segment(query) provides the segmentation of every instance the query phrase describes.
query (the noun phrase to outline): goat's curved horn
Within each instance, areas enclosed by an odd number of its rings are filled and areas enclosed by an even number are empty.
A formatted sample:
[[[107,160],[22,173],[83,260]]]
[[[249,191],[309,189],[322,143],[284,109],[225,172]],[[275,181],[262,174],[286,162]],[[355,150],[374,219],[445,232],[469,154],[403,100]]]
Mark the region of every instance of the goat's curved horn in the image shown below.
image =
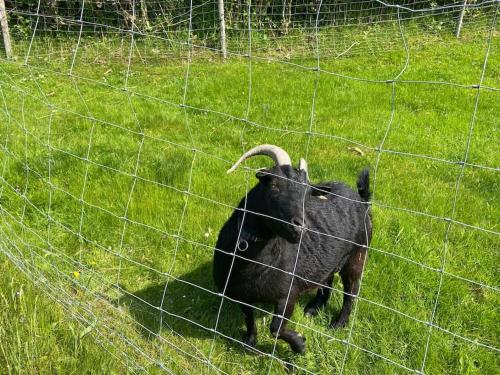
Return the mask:
[[[286,165],[291,165],[291,160],[289,156],[286,151],[279,147],[274,145],[264,144],[255,147],[243,154],[240,158],[227,172],[228,174],[232,172],[244,161],[249,158],[253,156],[260,155],[265,155],[270,157],[274,160],[275,164],[279,166]]]
[[[309,180],[308,170],[308,166],[306,160],[302,158],[301,158],[298,166],[299,170],[301,170],[305,172],[307,181]]]
[[[307,175],[308,171],[308,167],[307,163],[305,159],[301,158],[299,162],[299,170],[304,170],[306,173]]]

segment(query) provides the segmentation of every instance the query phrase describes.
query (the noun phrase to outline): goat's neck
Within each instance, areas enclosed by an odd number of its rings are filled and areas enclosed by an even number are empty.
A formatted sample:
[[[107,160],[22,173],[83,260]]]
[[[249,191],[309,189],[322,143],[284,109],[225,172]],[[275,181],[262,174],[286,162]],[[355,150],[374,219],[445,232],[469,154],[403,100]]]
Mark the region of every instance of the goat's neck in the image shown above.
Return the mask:
[[[259,215],[262,211],[261,205],[263,200],[259,199],[258,192],[254,189],[249,192],[247,202],[245,206],[245,198],[241,202],[239,208],[243,209],[247,212],[244,216],[244,229],[249,232],[263,238],[269,238],[273,236],[272,232],[270,230],[265,223],[267,219],[265,216]],[[240,224],[243,217],[243,211],[240,211],[239,214],[238,224]]]

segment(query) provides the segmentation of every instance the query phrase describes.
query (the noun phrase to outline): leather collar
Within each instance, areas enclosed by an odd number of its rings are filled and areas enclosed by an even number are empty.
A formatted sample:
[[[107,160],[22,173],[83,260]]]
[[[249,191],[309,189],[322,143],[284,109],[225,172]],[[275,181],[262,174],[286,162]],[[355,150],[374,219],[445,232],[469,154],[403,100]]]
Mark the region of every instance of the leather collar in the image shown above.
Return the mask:
[[[243,217],[244,213],[240,212],[238,216],[238,230],[240,230],[240,237],[239,235],[240,241],[239,245],[240,251],[241,249],[240,244],[244,241],[254,243],[267,241],[267,239],[250,232],[244,228]],[[247,248],[249,247],[247,246],[242,246]]]

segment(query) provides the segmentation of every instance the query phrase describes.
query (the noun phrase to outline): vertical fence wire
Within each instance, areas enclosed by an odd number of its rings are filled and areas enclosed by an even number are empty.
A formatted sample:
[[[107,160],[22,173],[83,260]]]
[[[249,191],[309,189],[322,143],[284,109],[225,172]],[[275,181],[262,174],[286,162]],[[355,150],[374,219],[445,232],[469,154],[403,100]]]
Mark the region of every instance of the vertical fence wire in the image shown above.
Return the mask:
[[[5,134],[0,151],[4,157],[0,184],[0,199],[7,194],[18,196],[22,209],[18,219],[10,213],[8,205],[0,206],[0,251],[31,280],[44,283],[45,292],[82,324],[91,325],[102,319],[94,337],[106,348],[110,348],[131,372],[145,371],[142,365],[118,345],[129,346],[141,360],[154,365],[164,372],[171,373],[180,366],[173,357],[168,364],[164,360],[172,350],[203,365],[207,372],[226,373],[216,360],[218,338],[248,346],[243,342],[227,335],[220,328],[224,303],[233,302],[253,308],[279,319],[279,327],[269,352],[254,350],[268,359],[267,374],[272,373],[274,361],[296,370],[313,374],[311,370],[277,354],[279,333],[284,324],[294,323],[321,337],[341,343],[344,347],[339,373],[346,373],[350,349],[357,349],[400,369],[421,374],[425,374],[433,329],[498,354],[500,349],[488,342],[480,342],[436,324],[439,301],[445,277],[451,277],[498,293],[497,286],[450,273],[446,269],[449,238],[453,224],[495,236],[500,234],[496,230],[461,222],[455,217],[461,184],[466,167],[498,172],[499,168],[470,163],[469,153],[478,111],[481,91],[498,92],[498,88],[485,86],[485,77],[496,28],[499,2],[489,0],[427,8],[416,1],[397,5],[381,1],[367,2],[367,7],[394,13],[406,60],[400,70],[389,80],[366,78],[346,75],[321,66],[321,28],[331,4],[327,1],[319,0],[310,15],[315,67],[310,67],[299,62],[260,54],[259,33],[267,32],[277,39],[275,26],[259,25],[258,6],[247,0],[242,6],[242,31],[247,35],[242,47],[227,48],[224,21],[224,1],[218,0],[220,49],[199,41],[204,29],[206,15],[202,10],[210,1],[198,4],[191,1],[178,20],[169,18],[168,11],[161,2],[140,2],[141,20],[136,16],[136,0],[130,0],[131,16],[123,9],[131,21],[130,27],[116,26],[86,15],[95,12],[95,1],[85,1],[58,19],[67,23],[67,34],[76,36],[75,48],[67,53],[70,63],[68,75],[33,63],[43,52],[37,43],[39,31],[54,32],[44,24],[52,17],[44,13],[41,0],[36,3],[36,12],[12,10],[35,19],[22,63],[0,60],[0,76],[0,91],[6,123],[2,130]],[[255,213],[247,209],[247,201],[241,209],[193,192],[193,176],[202,156],[225,163],[232,163],[213,151],[201,150],[194,141],[193,132],[197,130],[191,120],[191,113],[208,113],[242,125],[239,134],[240,149],[244,152],[254,129],[306,136],[305,160],[309,161],[314,140],[321,137],[366,147],[336,134],[322,134],[315,130],[319,81],[324,74],[359,83],[390,86],[390,113],[384,133],[377,146],[366,149],[376,152],[373,180],[373,205],[391,209],[375,199],[378,174],[383,154],[392,154],[441,162],[461,168],[455,183],[449,217],[442,217],[401,207],[405,213],[420,215],[446,223],[440,267],[434,268],[384,249],[365,246],[367,253],[377,252],[397,260],[411,263],[436,273],[439,279],[429,322],[362,296],[363,272],[360,280],[347,337],[343,340],[286,317],[294,280],[303,279],[296,271],[304,234],[310,229],[305,227],[306,195],[302,200],[302,225],[293,270],[279,270],[291,280],[283,310],[271,311],[235,300],[228,295],[229,275],[221,293],[176,277],[175,268],[182,242],[212,250],[209,246],[188,238],[184,230],[190,199],[194,197],[216,207],[240,210],[242,218],[235,247],[231,254],[229,276],[236,261],[243,258],[237,253],[246,215]],[[488,29],[487,45],[478,84],[468,85],[446,82],[403,80],[410,63],[410,49],[402,23],[413,16],[438,12],[458,13],[461,25],[466,10],[472,10],[485,6],[495,9]],[[476,90],[473,112],[470,119],[463,157],[459,161],[447,160],[388,149],[386,142],[396,114],[397,86],[419,84],[448,85],[465,90]],[[281,64],[315,76],[307,131],[290,132],[253,121],[254,61]],[[162,137],[149,133],[139,117],[134,101],[136,97],[182,111],[189,144],[163,143],[191,153],[190,162],[185,165],[188,175],[186,188],[181,189],[139,176],[145,142],[166,141]],[[112,338],[112,330],[87,301],[73,298],[64,287],[72,285],[101,303],[106,303],[106,297],[60,270],[58,262],[83,269],[101,283],[123,294],[129,294],[143,304],[154,309],[158,316],[159,329],[148,332],[157,339],[158,355],[154,354],[123,332]],[[354,326],[359,323],[359,300],[368,303],[428,327],[423,358],[420,368],[413,368],[354,342]],[[193,103],[196,88],[190,88],[190,81],[198,79],[191,71],[194,58],[204,53],[220,53],[224,56],[245,59],[247,67],[246,103],[241,117]],[[156,96],[139,92],[131,84],[134,73],[132,68],[136,53],[143,62],[148,61],[148,53],[158,53],[140,49],[139,44],[146,38],[161,42],[173,49],[178,48],[187,50],[186,68],[179,102],[166,100]],[[87,78],[75,73],[86,28],[94,26],[94,31],[101,28],[118,38],[128,35],[130,40],[123,87]],[[83,156],[79,157],[67,151],[65,155],[84,165],[82,188],[77,197],[59,185],[53,174],[54,152],[64,152],[54,141],[54,124],[61,115],[72,115],[91,123]],[[83,230],[87,207],[98,210],[122,222],[117,251],[107,251],[119,264],[115,282],[110,284],[105,277],[86,265],[82,256],[88,243],[106,252],[105,246],[87,237]],[[173,233],[130,218],[130,211],[138,181],[181,193],[183,202],[178,223]],[[191,287],[210,293],[220,299],[213,327],[209,327],[165,309],[171,281],[183,282]],[[132,170],[128,174],[92,160],[91,155],[97,124],[122,131],[138,142]],[[136,225],[174,239],[173,256],[165,272],[127,257],[127,227]],[[131,178],[123,214],[117,215],[89,201],[89,170],[92,166]],[[122,124],[100,119],[91,109],[80,87],[82,82],[90,82],[111,91],[121,92],[125,97],[136,129],[129,129]],[[120,282],[125,262],[158,274],[165,283],[159,306],[153,305],[123,288]],[[52,104],[36,72],[49,72],[72,84],[85,113]],[[74,230],[52,215],[57,209],[52,196],[56,191],[79,204],[78,229]],[[166,316],[184,321],[207,332],[210,338],[207,354],[179,332],[174,331],[167,321]],[[37,129],[27,128],[32,115],[27,107],[33,101],[48,110],[45,138],[37,137]],[[53,233],[56,227],[79,240],[78,260],[53,243]],[[47,155],[47,176],[30,160],[30,143],[43,147]],[[24,174],[24,185],[21,189],[8,182],[9,161],[21,163]],[[6,69],[23,65],[35,88],[26,90]],[[48,187],[47,206],[42,210],[30,195],[38,180]],[[148,17],[156,7],[166,21],[161,24],[161,32],[151,28]],[[188,21],[187,39],[179,43],[173,36],[176,31],[171,25]],[[20,120],[14,120],[14,103],[10,104],[5,93],[10,90],[20,97]],[[31,228],[30,218],[33,213],[46,221],[45,235]],[[14,128],[22,135],[22,151],[18,157],[15,149],[9,146]],[[185,350],[162,334],[163,327],[169,327],[173,335],[190,348]],[[250,191],[253,168],[244,167],[245,195]],[[290,21],[293,29],[292,2],[289,3],[290,19],[286,21],[286,0],[279,12],[283,23]],[[344,57],[357,47],[354,42],[337,54],[337,58]],[[57,261],[42,257],[39,251],[57,254]],[[338,9],[347,9],[353,10],[353,4],[338,4]],[[114,311],[121,316],[126,316],[126,311],[114,306]],[[234,2],[227,2],[226,9],[234,10]],[[343,294],[332,286],[316,284]],[[366,256],[361,267],[365,270],[368,260]],[[35,245],[35,236],[42,245]],[[367,204],[365,221],[370,208]],[[329,232],[318,235],[333,236]],[[285,33],[290,31],[287,23]]]

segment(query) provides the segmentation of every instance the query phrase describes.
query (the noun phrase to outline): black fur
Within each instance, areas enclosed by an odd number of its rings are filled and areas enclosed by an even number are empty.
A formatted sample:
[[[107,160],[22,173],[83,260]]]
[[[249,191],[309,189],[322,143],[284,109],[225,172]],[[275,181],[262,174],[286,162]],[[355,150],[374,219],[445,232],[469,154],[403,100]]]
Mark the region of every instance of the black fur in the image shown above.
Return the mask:
[[[310,186],[305,172],[290,166],[277,166],[257,173],[258,183],[241,202],[220,231],[214,255],[213,272],[217,288],[233,299],[250,304],[269,302],[275,304],[275,314],[290,318],[298,296],[306,291],[318,288],[316,283],[331,286],[334,274],[340,272],[344,287],[344,300],[340,315],[330,323],[332,327],[343,327],[347,323],[354,297],[357,293],[366,251],[371,239],[371,219],[369,213],[369,173],[367,169],[362,171],[357,182],[358,193],[342,183],[328,182]],[[286,341],[295,352],[303,353],[305,349],[305,338],[287,327],[287,322],[274,315],[270,328],[272,334]],[[257,333],[252,307],[241,305],[246,318],[247,332],[243,341],[250,346],[255,346]],[[305,314],[314,315],[327,303],[330,294],[330,288],[319,288],[315,298],[305,308]],[[300,240],[300,249],[293,281],[287,302],[292,277],[288,272],[293,272]],[[305,226],[308,230],[302,230],[303,206],[305,207]],[[247,211],[243,218],[245,199]],[[230,275],[228,274],[234,257],[234,262]],[[237,243],[241,225],[240,244]],[[234,252],[243,258],[233,256]]]

